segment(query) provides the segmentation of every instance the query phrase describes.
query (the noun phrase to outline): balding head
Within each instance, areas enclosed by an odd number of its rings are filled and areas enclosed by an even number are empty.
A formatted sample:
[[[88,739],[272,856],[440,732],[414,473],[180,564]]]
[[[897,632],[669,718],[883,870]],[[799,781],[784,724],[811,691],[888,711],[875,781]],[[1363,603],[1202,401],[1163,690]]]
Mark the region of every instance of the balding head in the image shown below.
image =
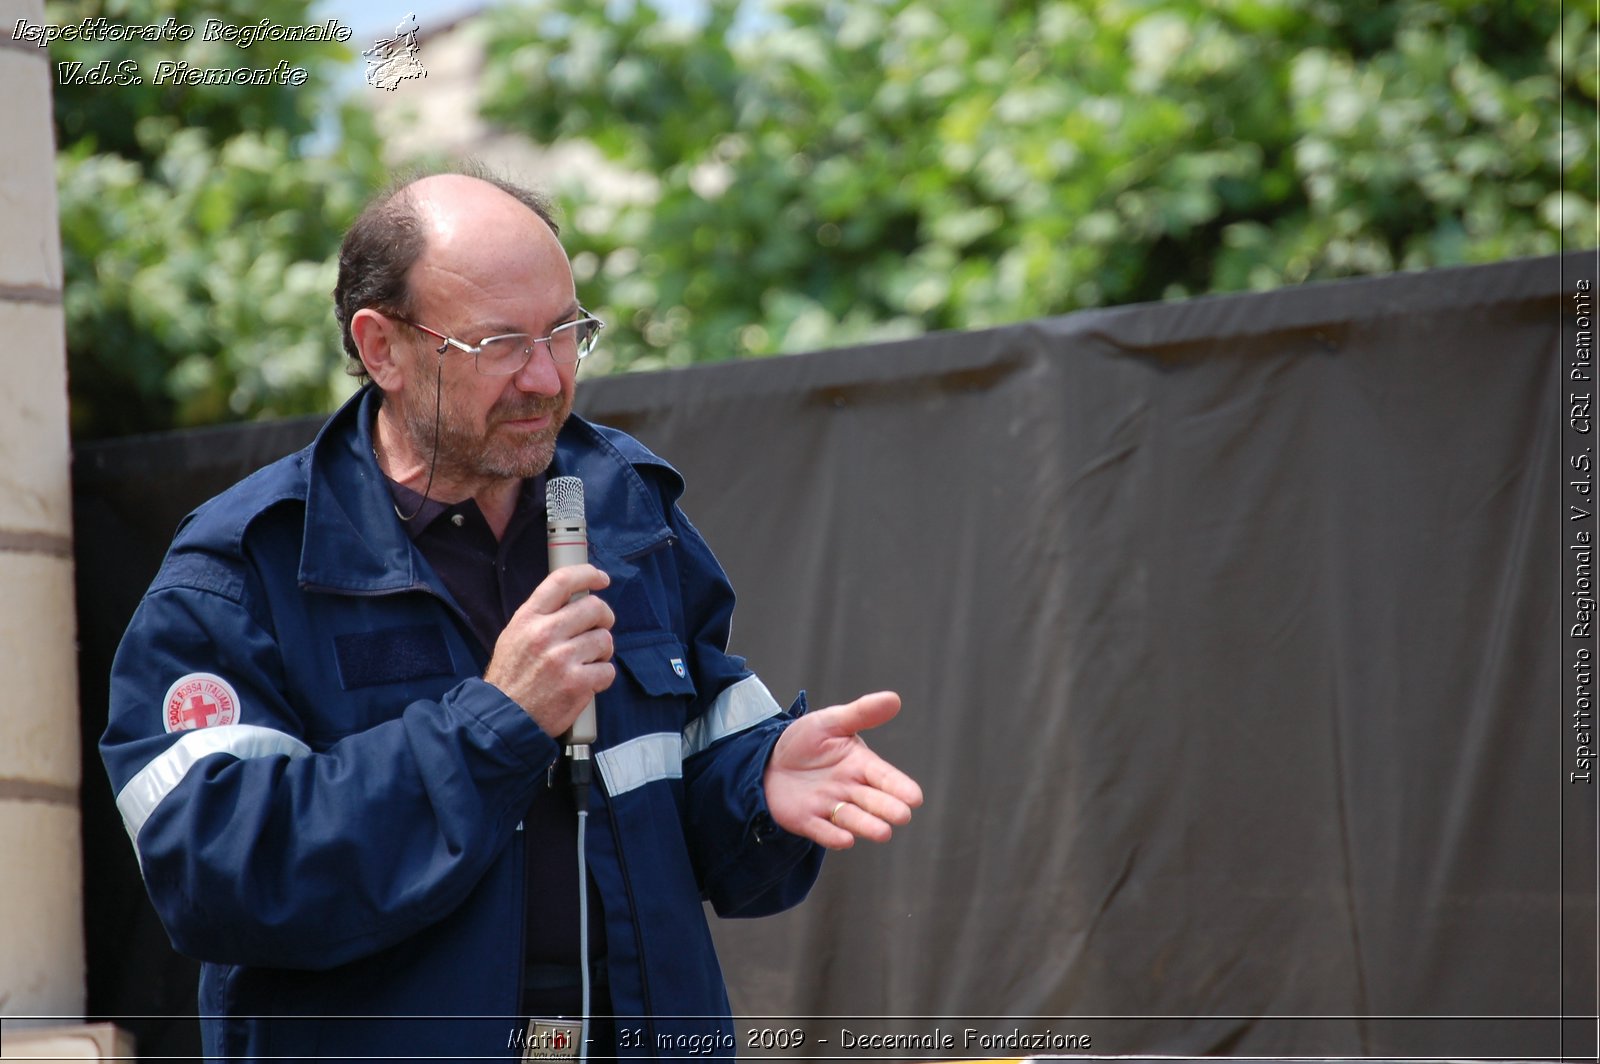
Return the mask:
[[[346,371],[364,382],[368,377],[351,331],[351,321],[355,313],[366,306],[409,318],[417,313],[409,281],[412,270],[430,246],[459,247],[475,217],[481,231],[495,232],[493,220],[518,219],[525,223],[529,211],[555,236],[560,232],[549,203],[538,194],[497,177],[475,166],[466,166],[461,171],[401,180],[374,199],[350,227],[340,248],[338,277],[334,291],[335,314],[347,360]]]

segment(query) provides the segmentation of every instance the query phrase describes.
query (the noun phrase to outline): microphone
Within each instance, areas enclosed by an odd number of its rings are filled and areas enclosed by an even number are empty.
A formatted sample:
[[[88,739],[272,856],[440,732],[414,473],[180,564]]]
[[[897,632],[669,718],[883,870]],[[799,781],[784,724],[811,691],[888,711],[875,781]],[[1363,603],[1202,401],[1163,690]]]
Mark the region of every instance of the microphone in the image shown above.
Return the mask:
[[[557,568],[588,563],[588,552],[583,483],[577,476],[551,477],[546,483],[548,566],[553,573]],[[587,757],[587,748],[597,739],[595,702],[592,696],[587,705],[568,731],[560,739],[570,747],[583,747],[581,756]],[[588,592],[580,592],[572,597],[573,602]]]
[[[561,740],[566,746],[577,817],[577,856],[579,919],[579,949],[581,980],[581,1020],[577,1059],[582,1064],[587,1064],[590,1032],[591,991],[586,830],[593,765],[590,748],[597,738],[595,698],[591,695],[585,707]],[[548,560],[551,573],[562,567],[583,564],[589,560],[583,482],[578,477],[562,476],[548,479],[546,492]],[[569,602],[582,597],[588,592],[578,592]]]

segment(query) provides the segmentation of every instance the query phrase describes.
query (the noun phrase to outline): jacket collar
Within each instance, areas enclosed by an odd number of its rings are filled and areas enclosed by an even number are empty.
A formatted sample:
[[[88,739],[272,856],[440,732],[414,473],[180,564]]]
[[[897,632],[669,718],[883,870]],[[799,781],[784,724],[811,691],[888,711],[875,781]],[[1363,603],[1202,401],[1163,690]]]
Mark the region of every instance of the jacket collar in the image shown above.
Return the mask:
[[[681,489],[682,480],[672,467],[629,438],[614,434],[630,447],[626,456],[606,431],[575,414],[569,417],[561,432],[548,476],[577,476],[584,484],[586,519],[591,547],[596,553],[624,560],[645,552],[671,538],[672,534],[663,517],[662,492],[652,489],[641,476],[638,467],[651,466],[668,471],[675,486],[669,498],[673,499]]]
[[[367,595],[431,585],[425,566],[393,508],[392,494],[374,456],[372,432],[382,394],[370,385],[360,390],[329,419],[310,446],[304,536],[299,575],[302,587]],[[626,457],[606,431],[573,414],[559,436],[549,474],[577,476],[584,482],[590,542],[597,555],[621,559],[636,555],[672,538],[663,516],[660,495],[646,484],[635,465],[664,468],[681,485],[672,467],[635,443]]]

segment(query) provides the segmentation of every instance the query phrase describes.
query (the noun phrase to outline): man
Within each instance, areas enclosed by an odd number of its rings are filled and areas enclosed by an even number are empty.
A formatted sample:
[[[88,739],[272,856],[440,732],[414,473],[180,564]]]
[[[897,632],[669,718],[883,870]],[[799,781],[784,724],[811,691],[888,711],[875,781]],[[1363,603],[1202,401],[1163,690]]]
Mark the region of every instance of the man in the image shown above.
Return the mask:
[[[727,646],[733,595],[706,544],[676,506],[681,478],[635,440],[570,416],[577,364],[600,326],[580,308],[567,258],[541,200],[500,182],[452,173],[421,179],[375,201],[346,235],[335,297],[345,345],[370,380],[305,450],[258,472],[187,517],[118,650],[102,752],[151,897],[178,949],[203,961],[199,1005],[208,1057],[510,1057],[582,1009],[584,948],[591,962],[592,1055],[650,1056],[706,1046],[734,1055],[729,1007],[700,903],[727,915],[765,915],[799,902],[817,874],[822,849],[887,838],[922,800],[917,784],[869,751],[857,733],[892,718],[900,700],[886,691],[821,711],[782,710]],[[579,477],[585,486],[592,564],[545,570],[543,482],[554,475]],[[579,891],[576,815],[560,738],[594,697],[599,709],[585,889]]]

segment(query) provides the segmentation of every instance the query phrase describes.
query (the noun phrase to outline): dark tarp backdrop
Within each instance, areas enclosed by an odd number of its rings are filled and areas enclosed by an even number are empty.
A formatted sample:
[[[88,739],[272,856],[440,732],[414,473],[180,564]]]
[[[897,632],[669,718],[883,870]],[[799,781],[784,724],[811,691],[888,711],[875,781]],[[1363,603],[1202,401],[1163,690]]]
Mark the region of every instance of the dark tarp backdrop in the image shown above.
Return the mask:
[[[1563,864],[1594,865],[1594,798],[1564,813],[1561,616],[1562,340],[1575,276],[1595,277],[1593,256],[1575,255],[1070,316],[865,348],[580,382],[579,411],[637,435],[686,474],[684,507],[714,546],[740,594],[733,641],[784,704],[803,686],[816,707],[888,687],[905,696],[902,716],[868,739],[924,785],[929,801],[892,844],[832,856],[809,902],[779,918],[714,923],[736,1009],[756,1027],[803,1027],[814,1054],[838,1055],[844,1033],[954,1031],[955,1051],[893,1050],[904,1059],[962,1055],[961,1029],[1090,1034],[1095,1052],[1344,1056],[1556,1056],[1560,1013],[1594,1012],[1595,898],[1562,882]],[[192,967],[164,945],[92,744],[103,728],[109,657],[181,514],[207,496],[312,436],[317,418],[83,446],[75,467],[84,732],[90,1012],[128,1017],[145,1053],[194,1052],[191,1028],[155,1017],[194,1012]]]

